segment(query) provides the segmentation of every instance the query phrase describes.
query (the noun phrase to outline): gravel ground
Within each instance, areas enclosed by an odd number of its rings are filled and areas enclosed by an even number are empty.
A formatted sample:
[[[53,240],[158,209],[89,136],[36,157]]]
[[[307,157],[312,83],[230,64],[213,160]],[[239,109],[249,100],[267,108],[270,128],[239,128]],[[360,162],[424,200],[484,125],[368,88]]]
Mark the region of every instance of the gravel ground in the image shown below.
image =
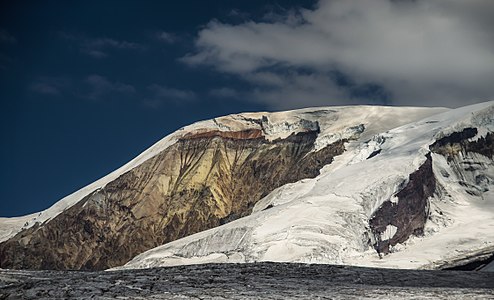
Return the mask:
[[[0,299],[65,299],[69,298],[86,299],[276,299],[446,299],[494,299],[494,272],[442,271],[426,271],[362,268],[345,266],[274,263],[256,263],[254,264],[218,264],[183,266],[164,268],[102,272],[58,271],[34,271],[0,270]]]

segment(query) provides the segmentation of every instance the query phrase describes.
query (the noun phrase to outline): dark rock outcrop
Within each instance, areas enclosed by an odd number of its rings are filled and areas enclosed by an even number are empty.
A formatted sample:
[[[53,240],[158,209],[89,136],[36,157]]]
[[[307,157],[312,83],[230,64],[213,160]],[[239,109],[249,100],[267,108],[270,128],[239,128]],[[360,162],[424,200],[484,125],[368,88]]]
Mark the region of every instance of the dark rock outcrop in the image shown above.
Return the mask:
[[[387,200],[374,213],[368,222],[375,238],[374,248],[380,253],[388,253],[391,246],[404,242],[412,235],[422,235],[424,227],[428,217],[429,204],[428,199],[435,192],[436,182],[432,167],[432,159],[429,153],[425,162],[418,170],[410,175],[407,185],[395,195],[398,199],[397,204]],[[461,131],[455,132],[436,141],[429,147],[431,151],[445,157],[451,167],[462,180],[458,183],[465,187],[466,192],[472,195],[480,195],[487,190],[481,190],[485,180],[490,180],[481,172],[476,170],[482,166],[471,166],[472,162],[459,158],[460,154],[468,158],[469,153],[475,153],[483,155],[491,159],[494,157],[494,135],[490,133],[474,141],[468,141],[478,134],[477,128],[466,128]],[[392,237],[382,240],[382,235],[386,230],[389,224],[396,227],[396,232]],[[469,172],[473,172],[471,176],[464,176]],[[473,178],[469,183],[469,177]],[[449,176],[447,173],[442,176]]]
[[[433,195],[436,187],[436,183],[433,172],[431,155],[428,154],[424,163],[420,166],[418,170],[409,175],[409,179],[407,185],[395,195],[398,199],[397,203],[386,201],[376,210],[369,221],[371,229],[376,239],[374,247],[379,253],[389,253],[390,247],[405,241],[412,235],[419,235],[423,234],[424,226],[428,216],[428,198]],[[396,233],[388,239],[383,240],[381,237],[389,225],[396,226]]]
[[[494,262],[494,253],[490,254],[492,255],[486,257],[484,256],[478,256],[473,259],[474,260],[468,261],[467,263],[456,265],[458,266],[448,267],[444,268],[444,270],[450,270],[471,271],[477,271],[481,270],[491,263]]]
[[[20,269],[65,269],[100,270],[124,264],[136,255],[157,246],[219,225],[249,214],[254,204],[278,186],[305,178],[318,176],[320,167],[332,162],[334,156],[341,154],[344,150],[344,140],[339,141],[316,152],[312,152],[318,131],[306,131],[273,141],[267,141],[260,130],[247,130],[238,132],[203,131],[185,136],[172,146],[93,193],[45,224],[24,230],[0,245],[0,267]]]

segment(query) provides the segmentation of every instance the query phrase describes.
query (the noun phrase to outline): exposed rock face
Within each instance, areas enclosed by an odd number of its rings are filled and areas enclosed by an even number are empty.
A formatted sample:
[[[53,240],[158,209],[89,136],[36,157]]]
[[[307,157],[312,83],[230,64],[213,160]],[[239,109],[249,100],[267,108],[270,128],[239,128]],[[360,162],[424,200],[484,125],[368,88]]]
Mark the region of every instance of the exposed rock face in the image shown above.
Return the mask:
[[[389,200],[383,203],[379,209],[374,213],[369,222],[372,231],[377,240],[374,246],[378,253],[389,253],[390,247],[407,240],[412,234],[419,235],[423,233],[424,226],[428,216],[428,198],[434,193],[436,186],[434,175],[432,169],[432,160],[429,153],[426,160],[415,173],[410,174],[408,184],[394,196],[399,200],[395,203]]]
[[[332,164],[323,168],[317,178],[284,185],[256,203],[252,214],[236,221],[168,243],[140,254],[119,269],[129,269],[204,263],[247,263],[265,261],[348,264],[394,268],[422,268],[429,269],[460,266],[491,256],[494,243],[494,162],[491,157],[494,108],[490,102],[439,114],[389,130],[378,130],[364,121],[365,133],[345,145],[346,151]],[[338,134],[324,129],[324,121],[320,121],[321,133],[317,140],[330,141],[353,126],[345,126]]]
[[[446,158],[451,170],[458,179],[458,184],[463,187],[464,191],[470,195],[482,197],[482,194],[488,191],[494,180],[489,173],[489,169],[494,167],[494,134],[488,133],[485,137],[481,137],[476,140],[468,140],[477,134],[477,128],[467,128],[460,132],[454,133],[437,141],[429,147],[434,152],[442,155]],[[443,176],[448,177],[453,174],[443,174]]]
[[[430,146],[431,151],[443,155],[450,161],[460,153],[464,154],[471,153],[477,153],[490,158],[493,158],[494,154],[494,135],[491,133],[487,133],[485,137],[480,137],[478,140],[472,141],[467,140],[477,135],[478,131],[477,128],[466,128],[459,132],[455,132],[450,135],[440,139]]]
[[[494,170],[494,135],[489,131],[485,136],[470,140],[476,136],[478,132],[478,128],[466,128],[460,132],[456,132],[438,140],[430,146],[430,150],[445,157],[451,171],[450,173],[443,171],[442,176],[456,182],[463,192],[480,200],[481,205],[485,204],[493,196],[485,196],[492,189],[494,181],[492,170]],[[478,269],[493,261],[494,257],[493,247],[488,247],[475,252],[469,256],[456,258],[443,263],[442,268],[464,270],[473,270]]]
[[[45,224],[27,229],[0,245],[0,268],[100,270],[124,264],[134,256],[146,250],[191,234],[211,228],[246,215],[258,200],[279,186],[305,178],[317,176],[321,167],[332,162],[334,156],[341,154],[344,150],[344,139],[336,142],[317,152],[312,152],[318,131],[314,130],[293,134],[287,138],[267,141],[260,130],[249,130],[233,132],[211,131],[206,130],[186,135],[175,144],[151,159],[86,197],[81,201]]]
[[[375,238],[374,248],[380,253],[389,253],[391,247],[406,240],[412,235],[422,235],[425,224],[428,218],[429,210],[429,199],[434,193],[436,189],[436,180],[433,172],[431,155],[427,154],[427,159],[421,167],[409,176],[409,180],[406,186],[396,194],[397,202],[385,201],[373,215],[369,221],[370,226]],[[477,159],[471,159],[471,154],[481,154],[492,161],[494,154],[494,138],[492,132],[474,141],[468,141],[478,134],[477,128],[466,128],[461,131],[455,132],[436,141],[429,147],[432,152],[442,155],[447,159],[449,165],[461,179],[460,185],[464,187],[466,192],[471,195],[478,196],[489,189],[482,187],[490,184],[491,179],[481,171],[488,169],[486,165]]]

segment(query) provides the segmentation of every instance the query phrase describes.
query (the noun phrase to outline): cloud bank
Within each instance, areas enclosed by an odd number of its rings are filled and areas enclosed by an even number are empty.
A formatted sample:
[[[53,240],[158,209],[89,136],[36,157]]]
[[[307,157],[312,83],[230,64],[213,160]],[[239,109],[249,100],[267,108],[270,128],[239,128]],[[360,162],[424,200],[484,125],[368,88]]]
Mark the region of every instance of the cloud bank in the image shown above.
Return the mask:
[[[317,105],[372,103],[403,105],[427,105],[455,107],[494,98],[494,2],[490,0],[419,0],[415,1],[369,0],[321,0],[311,9],[295,9],[281,15],[260,21],[250,21],[235,25],[212,21],[199,32],[195,44],[196,50],[181,59],[190,66],[209,66],[218,71],[234,75],[251,84],[249,91],[244,91],[243,95],[277,108],[288,108]]]

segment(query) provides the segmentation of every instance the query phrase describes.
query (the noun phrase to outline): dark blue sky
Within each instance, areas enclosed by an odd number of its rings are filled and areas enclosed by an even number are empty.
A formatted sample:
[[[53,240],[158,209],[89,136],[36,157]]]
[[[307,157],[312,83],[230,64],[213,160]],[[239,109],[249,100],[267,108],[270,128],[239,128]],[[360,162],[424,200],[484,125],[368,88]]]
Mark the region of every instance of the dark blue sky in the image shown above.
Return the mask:
[[[456,7],[429,6],[425,12],[419,1],[376,1],[359,4],[355,1],[297,1],[293,0],[205,1],[25,1],[9,0],[0,3],[0,81],[1,121],[0,216],[17,216],[42,210],[67,195],[116,169],[166,135],[187,124],[221,115],[245,111],[273,110],[320,105],[353,104],[427,105],[456,106],[481,101],[492,95],[493,56],[491,35],[482,35],[483,43],[477,43],[471,32],[491,31],[492,2],[486,1],[484,6],[463,8],[459,3]],[[436,17],[438,11],[451,19],[454,26],[438,31],[434,22],[422,22]],[[441,41],[460,41],[447,56],[443,56]],[[416,30],[421,31],[420,43],[413,42]],[[409,18],[420,22],[394,22]],[[397,36],[407,37],[403,42]],[[457,76],[464,71],[465,77]]]
[[[44,209],[66,195],[114,170],[169,133],[192,122],[234,112],[265,109],[265,105],[240,99],[216,98],[208,93],[210,87],[239,84],[229,76],[213,73],[205,68],[190,68],[177,60],[192,50],[194,38],[198,30],[212,19],[240,22],[242,17],[230,14],[234,10],[254,15],[265,14],[277,1],[198,1],[2,1],[0,9],[0,28],[3,37],[0,46],[1,155],[0,216],[12,216],[26,214]],[[168,33],[170,41],[160,39],[163,32]],[[152,88],[166,88],[162,95]]]

